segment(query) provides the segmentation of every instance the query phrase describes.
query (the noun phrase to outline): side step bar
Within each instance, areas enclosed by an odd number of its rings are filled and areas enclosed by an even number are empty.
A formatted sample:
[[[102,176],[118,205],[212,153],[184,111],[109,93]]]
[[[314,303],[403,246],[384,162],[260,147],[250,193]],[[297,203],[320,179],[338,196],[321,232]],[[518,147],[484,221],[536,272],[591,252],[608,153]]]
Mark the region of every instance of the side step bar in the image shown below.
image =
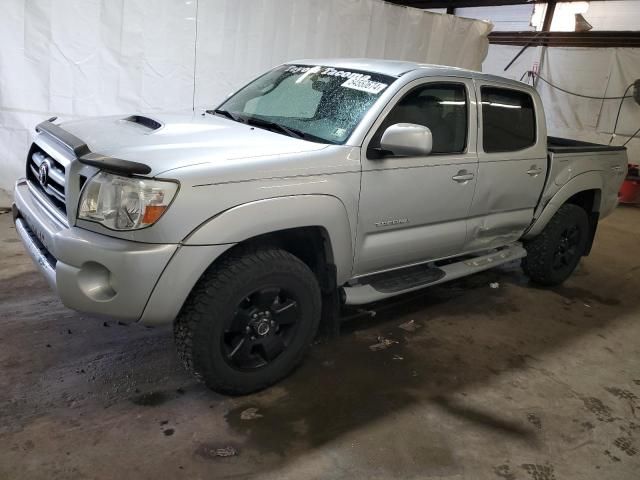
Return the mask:
[[[491,253],[462,260],[439,267],[425,264],[400,269],[359,278],[356,284],[352,284],[344,288],[346,299],[345,303],[349,305],[358,305],[370,303],[452,280],[473,274],[526,256],[526,251],[519,242]]]

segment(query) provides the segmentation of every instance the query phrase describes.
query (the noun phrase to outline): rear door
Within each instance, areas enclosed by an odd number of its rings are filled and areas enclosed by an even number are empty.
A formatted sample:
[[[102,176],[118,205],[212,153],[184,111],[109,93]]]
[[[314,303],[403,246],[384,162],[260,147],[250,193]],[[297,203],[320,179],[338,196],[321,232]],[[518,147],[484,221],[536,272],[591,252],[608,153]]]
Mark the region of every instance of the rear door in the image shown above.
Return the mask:
[[[468,232],[465,250],[470,251],[501,246],[518,240],[530,224],[544,185],[547,172],[546,128],[542,106],[538,97],[530,94],[527,89],[499,83],[476,80],[476,91],[479,101],[478,156],[479,161],[476,188],[468,224]]]
[[[431,78],[412,81],[399,91],[374,124],[363,144],[362,175],[355,266],[357,276],[460,253],[466,238],[466,221],[473,196],[477,171],[476,140],[477,127],[474,85],[472,79]],[[380,146],[380,139],[386,127],[399,123],[415,123],[431,128],[433,139],[432,154],[426,156],[384,157],[376,156],[374,149]]]

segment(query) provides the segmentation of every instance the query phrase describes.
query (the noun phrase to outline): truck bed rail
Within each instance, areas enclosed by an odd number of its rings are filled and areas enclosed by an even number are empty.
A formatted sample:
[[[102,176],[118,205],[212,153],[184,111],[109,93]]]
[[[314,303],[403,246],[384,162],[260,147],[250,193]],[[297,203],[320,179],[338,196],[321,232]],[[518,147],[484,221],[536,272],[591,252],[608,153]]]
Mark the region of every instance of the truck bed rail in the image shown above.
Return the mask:
[[[606,145],[587,142],[570,139],[549,136],[547,139],[547,150],[554,153],[579,153],[590,152],[617,151],[626,150],[626,147],[619,145]]]

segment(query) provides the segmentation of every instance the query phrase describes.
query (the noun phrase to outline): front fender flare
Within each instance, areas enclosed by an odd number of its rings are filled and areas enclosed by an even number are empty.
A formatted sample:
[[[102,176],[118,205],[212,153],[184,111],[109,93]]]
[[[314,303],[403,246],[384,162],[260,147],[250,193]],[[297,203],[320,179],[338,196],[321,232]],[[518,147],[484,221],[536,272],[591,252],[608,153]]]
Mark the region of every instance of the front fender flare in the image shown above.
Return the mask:
[[[590,171],[576,176],[570,180],[558,190],[543,208],[540,214],[522,238],[529,239],[538,235],[544,228],[562,205],[563,205],[573,196],[581,191],[594,190],[603,190],[603,183],[602,172],[598,171]],[[594,205],[595,210],[599,211],[600,205]]]
[[[347,211],[343,203],[336,197],[328,195],[293,195],[259,200],[239,205],[224,211],[206,221],[183,240],[183,245],[208,245],[235,244],[265,234],[293,228],[318,226],[324,228],[329,236],[334,262],[336,266],[338,285],[350,279],[353,260],[353,245],[351,228]]]

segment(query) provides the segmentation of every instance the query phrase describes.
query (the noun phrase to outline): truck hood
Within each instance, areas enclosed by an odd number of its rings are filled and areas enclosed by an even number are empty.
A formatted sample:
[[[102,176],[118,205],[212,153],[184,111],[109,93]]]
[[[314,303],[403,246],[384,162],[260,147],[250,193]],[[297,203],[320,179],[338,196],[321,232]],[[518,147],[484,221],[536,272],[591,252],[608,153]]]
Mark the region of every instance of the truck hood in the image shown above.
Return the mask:
[[[307,141],[239,123],[219,116],[189,112],[140,115],[123,115],[80,120],[63,123],[61,127],[84,141],[93,152],[105,155],[146,164],[152,169],[151,175],[156,176],[166,171],[188,166],[207,163],[229,162],[238,159],[308,152],[323,149],[327,145]]]

